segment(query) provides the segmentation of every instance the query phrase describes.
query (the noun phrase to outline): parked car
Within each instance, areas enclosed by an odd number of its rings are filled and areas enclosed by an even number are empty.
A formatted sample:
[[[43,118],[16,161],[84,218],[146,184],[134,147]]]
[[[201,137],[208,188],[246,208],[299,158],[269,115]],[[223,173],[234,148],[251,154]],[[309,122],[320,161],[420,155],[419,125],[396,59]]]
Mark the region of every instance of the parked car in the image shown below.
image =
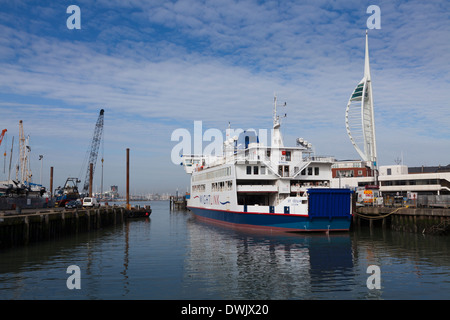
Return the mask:
[[[82,207],[82,204],[80,200],[72,200],[68,202],[67,202],[65,206],[65,208],[69,209],[80,208]]]
[[[100,207],[100,203],[98,202],[96,198],[86,197],[83,200],[83,207]]]

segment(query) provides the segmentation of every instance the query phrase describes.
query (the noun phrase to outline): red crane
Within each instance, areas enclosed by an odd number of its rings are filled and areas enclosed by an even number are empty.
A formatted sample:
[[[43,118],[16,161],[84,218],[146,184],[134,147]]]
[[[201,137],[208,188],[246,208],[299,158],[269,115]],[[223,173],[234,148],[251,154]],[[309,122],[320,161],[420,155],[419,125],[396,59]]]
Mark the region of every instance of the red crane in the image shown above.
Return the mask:
[[[5,134],[7,131],[7,129],[3,129],[0,136],[0,146],[1,144]]]
[[[7,131],[7,129],[3,129],[0,135],[0,145],[1,145],[5,134]],[[6,149],[5,147],[4,158],[5,156],[4,165],[4,173],[6,169],[5,170],[6,166]]]

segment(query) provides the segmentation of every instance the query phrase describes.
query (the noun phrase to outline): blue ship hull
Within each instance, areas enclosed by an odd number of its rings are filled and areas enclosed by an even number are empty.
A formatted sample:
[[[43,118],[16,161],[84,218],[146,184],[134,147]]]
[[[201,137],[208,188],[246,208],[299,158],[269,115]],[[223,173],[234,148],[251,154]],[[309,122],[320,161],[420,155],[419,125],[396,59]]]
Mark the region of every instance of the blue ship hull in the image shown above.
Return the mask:
[[[308,214],[270,213],[242,212],[187,206],[198,217],[234,227],[241,227],[257,229],[268,229],[272,231],[283,231],[288,232],[297,231],[318,231],[322,232],[335,231],[348,231],[350,227],[352,215],[351,211],[352,191],[345,189],[327,189],[312,189],[308,190],[309,196],[309,203]]]
[[[240,228],[263,229],[274,231],[294,232],[305,231],[327,232],[330,231],[348,231],[351,223],[351,219],[346,217],[326,218],[310,218],[309,216],[290,214],[251,213],[236,212],[230,211],[217,210],[194,207],[188,207],[196,216],[218,223]]]

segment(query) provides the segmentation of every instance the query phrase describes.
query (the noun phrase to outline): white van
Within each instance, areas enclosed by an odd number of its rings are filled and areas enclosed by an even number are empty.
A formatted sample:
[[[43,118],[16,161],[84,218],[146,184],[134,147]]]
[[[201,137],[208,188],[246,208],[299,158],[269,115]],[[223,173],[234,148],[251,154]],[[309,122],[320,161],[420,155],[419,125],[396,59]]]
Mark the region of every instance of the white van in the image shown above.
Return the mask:
[[[83,200],[83,207],[100,207],[100,202],[99,204],[96,198],[86,197]]]

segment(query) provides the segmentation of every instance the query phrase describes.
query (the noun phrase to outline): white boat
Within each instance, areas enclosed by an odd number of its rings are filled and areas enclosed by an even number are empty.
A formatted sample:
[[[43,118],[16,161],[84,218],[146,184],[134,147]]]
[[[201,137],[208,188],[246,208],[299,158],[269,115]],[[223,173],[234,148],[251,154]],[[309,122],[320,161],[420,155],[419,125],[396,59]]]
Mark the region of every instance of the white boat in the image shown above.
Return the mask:
[[[262,144],[257,137],[248,135],[244,136],[243,147],[239,147],[239,137],[230,138],[224,142],[224,151],[222,156],[199,155],[182,155],[182,163],[186,172],[191,175],[190,193],[187,200],[187,206],[197,217],[237,227],[268,229],[272,231],[349,231],[352,214],[352,190],[330,188],[332,158],[315,156],[312,150],[312,145],[302,138],[298,138],[294,147],[285,147],[280,130],[281,123],[277,111],[277,100],[275,96],[274,102],[272,140],[270,147]]]

